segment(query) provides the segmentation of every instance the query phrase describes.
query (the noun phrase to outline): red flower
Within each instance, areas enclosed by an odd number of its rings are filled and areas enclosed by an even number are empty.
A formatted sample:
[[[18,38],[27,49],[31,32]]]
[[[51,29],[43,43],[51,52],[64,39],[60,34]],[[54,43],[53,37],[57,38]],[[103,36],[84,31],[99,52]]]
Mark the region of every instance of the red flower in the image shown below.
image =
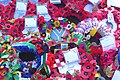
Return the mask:
[[[1,17],[4,9],[4,7],[1,3],[0,6],[0,15]]]
[[[78,38],[72,38],[71,37],[70,42],[77,42],[78,40]]]
[[[97,47],[99,46],[90,46],[90,49],[93,57],[96,56],[96,57],[101,54],[102,54],[102,50],[103,52],[102,47],[103,46]]]
[[[73,76],[71,74],[67,74],[66,76],[66,80],[70,80],[69,79],[71,80]]]
[[[53,40],[48,42],[49,46],[53,46],[56,45],[56,41]]]
[[[53,69],[53,65],[55,61],[55,57],[54,54],[50,53],[48,53],[47,58],[46,64],[50,67],[50,71],[51,70]]]
[[[91,73],[86,71],[82,71],[81,75],[83,79],[88,79],[91,75]]]
[[[38,54],[42,54],[40,53],[45,52],[41,49],[36,50],[38,51]]]
[[[51,4],[48,4],[47,6],[48,10],[49,10],[53,13],[58,11],[58,9],[55,5]]]
[[[91,63],[87,62],[85,63],[84,63],[83,67],[82,65],[83,71],[92,72],[94,67],[93,66]]]

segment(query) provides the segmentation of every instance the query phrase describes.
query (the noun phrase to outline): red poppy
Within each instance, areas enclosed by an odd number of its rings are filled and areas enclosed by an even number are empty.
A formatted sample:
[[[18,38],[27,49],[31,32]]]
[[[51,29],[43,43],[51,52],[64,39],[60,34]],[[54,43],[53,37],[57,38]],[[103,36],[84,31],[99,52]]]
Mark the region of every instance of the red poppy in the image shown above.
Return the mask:
[[[43,4],[48,2],[48,0],[38,0],[38,3]]]
[[[96,57],[101,54],[102,54],[102,50],[103,52],[102,47],[103,46],[97,47],[99,46],[90,46],[90,49],[93,57],[96,56]]]
[[[4,9],[4,7],[1,3],[0,6],[0,15],[1,17]]]
[[[36,50],[38,51],[38,54],[42,54],[40,53],[45,52],[41,49]]]
[[[55,5],[51,4],[48,4],[47,7],[47,9],[54,13],[55,12],[59,11],[58,10],[58,9]]]
[[[10,19],[10,12],[6,12],[8,13],[3,13],[4,15],[2,17],[3,19],[8,20]]]
[[[81,77],[84,79],[88,79],[91,75],[91,73],[86,71],[82,71],[81,73]]]
[[[90,63],[94,66],[98,65],[97,64],[96,60],[91,60]]]
[[[53,46],[56,45],[56,41],[53,40],[48,42],[49,46]]]
[[[88,62],[84,63],[84,65],[82,67],[84,71],[91,72],[93,71],[93,65],[91,63]]]
[[[60,76],[59,72],[58,72],[57,68],[55,68],[51,71],[51,75],[50,73],[51,77],[53,77],[54,78]]]
[[[79,47],[85,51],[86,52],[87,48],[86,50],[86,46],[85,43],[80,43]]]
[[[77,42],[78,40],[78,38],[72,38],[71,37],[70,42]]]
[[[66,74],[66,80],[71,80],[73,76],[70,74]]]

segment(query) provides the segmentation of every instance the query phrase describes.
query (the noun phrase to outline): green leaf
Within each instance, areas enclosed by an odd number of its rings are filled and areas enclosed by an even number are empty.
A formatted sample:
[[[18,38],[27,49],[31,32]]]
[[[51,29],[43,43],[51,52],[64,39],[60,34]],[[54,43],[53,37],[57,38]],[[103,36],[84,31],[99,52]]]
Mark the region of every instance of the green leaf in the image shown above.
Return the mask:
[[[21,65],[17,64],[13,67],[13,70],[16,70],[20,68],[20,66]]]
[[[6,74],[6,80],[12,80],[13,75],[9,72]]]

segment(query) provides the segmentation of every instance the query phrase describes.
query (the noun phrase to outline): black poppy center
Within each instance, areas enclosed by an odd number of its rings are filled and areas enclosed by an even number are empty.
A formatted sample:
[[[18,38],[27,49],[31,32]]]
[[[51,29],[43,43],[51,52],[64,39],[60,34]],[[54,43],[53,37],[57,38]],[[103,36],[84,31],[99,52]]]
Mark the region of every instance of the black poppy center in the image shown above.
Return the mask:
[[[90,69],[90,66],[86,66],[86,69]]]
[[[86,59],[87,57],[88,56],[84,55],[83,58]]]
[[[84,75],[87,76],[88,74],[88,72],[84,72]]]
[[[79,52],[80,55],[82,55],[82,52]]]
[[[33,61],[34,60],[36,55],[32,52],[27,52],[29,53],[25,52],[21,52],[19,55],[19,58],[23,61],[28,61],[26,62],[31,61]]]

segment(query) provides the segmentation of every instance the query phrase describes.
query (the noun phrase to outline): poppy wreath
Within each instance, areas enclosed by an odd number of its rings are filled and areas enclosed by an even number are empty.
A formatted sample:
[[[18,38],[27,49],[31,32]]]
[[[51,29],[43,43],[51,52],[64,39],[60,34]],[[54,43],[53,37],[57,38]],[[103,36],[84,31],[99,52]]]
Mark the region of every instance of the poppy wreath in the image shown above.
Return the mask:
[[[14,18],[14,14],[16,5],[14,4],[17,2],[14,1],[10,1],[12,2],[9,2],[7,6],[5,6],[2,12],[2,13],[1,19],[10,20],[8,19],[13,19]]]
[[[63,17],[67,18],[71,17],[75,17],[80,21],[84,20],[86,17],[90,17],[90,13],[84,10],[83,8],[84,8],[86,4],[91,3],[87,1],[77,1],[79,0],[73,1],[75,0],[70,1],[64,0],[63,2],[62,0],[61,7],[58,6],[60,5],[56,5],[49,3],[47,6],[47,7],[49,11],[50,16],[54,19],[56,19],[56,17]]]

